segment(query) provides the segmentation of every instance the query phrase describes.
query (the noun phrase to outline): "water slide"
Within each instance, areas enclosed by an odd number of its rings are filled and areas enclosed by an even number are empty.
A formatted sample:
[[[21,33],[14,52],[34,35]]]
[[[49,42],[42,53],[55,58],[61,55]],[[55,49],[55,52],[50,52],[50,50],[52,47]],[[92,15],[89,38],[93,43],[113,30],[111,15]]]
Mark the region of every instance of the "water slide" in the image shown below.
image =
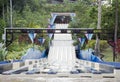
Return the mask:
[[[71,44],[73,44],[72,35],[73,34],[68,34],[63,33],[59,34],[54,34],[54,37],[52,41],[49,49],[48,58],[49,68],[55,70],[57,70],[59,72],[69,72],[74,69],[75,69],[76,61],[77,58],[76,57],[75,47]],[[80,59],[89,61],[98,62],[104,63],[99,57],[95,56],[92,52],[92,50],[81,50],[77,57]],[[23,56],[22,59],[34,59],[32,58],[37,59],[44,58],[45,55],[43,54],[44,55],[40,54],[43,53],[37,50],[31,51],[33,50],[28,50],[27,54],[26,52],[26,55]],[[58,29],[63,29],[68,28],[68,25],[70,24],[55,24],[55,26],[54,27]],[[54,15],[51,21],[50,20],[50,25],[53,26],[54,24],[55,19],[57,15]],[[82,67],[84,66],[83,64]],[[52,26],[51,28],[53,28]],[[32,56],[31,54],[32,52]]]
[[[99,57],[94,54],[94,50],[90,48],[85,50],[80,50],[80,53],[78,53],[78,58],[84,60],[95,62],[102,62],[102,61]]]
[[[74,68],[76,56],[75,53],[75,48],[72,44],[73,40],[72,42],[72,35],[70,34],[66,34],[62,33],[64,34],[54,34],[54,38],[52,42],[52,46],[50,46],[50,48],[48,56],[48,61],[50,65],[50,68],[55,70],[55,69],[60,72],[68,72],[72,70]],[[55,27],[58,28],[62,29],[67,28],[68,28],[68,24],[56,24]]]

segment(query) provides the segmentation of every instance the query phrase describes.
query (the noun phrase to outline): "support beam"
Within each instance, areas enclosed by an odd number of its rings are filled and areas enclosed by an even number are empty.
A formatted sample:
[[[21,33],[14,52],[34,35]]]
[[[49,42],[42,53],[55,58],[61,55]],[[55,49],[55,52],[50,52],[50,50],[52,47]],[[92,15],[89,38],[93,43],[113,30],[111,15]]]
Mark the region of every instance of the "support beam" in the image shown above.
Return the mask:
[[[65,34],[63,33],[70,34],[84,34],[88,33],[99,34],[109,34],[111,33],[107,30],[109,29],[99,29],[85,28],[69,28],[61,29],[47,28],[5,28],[4,32],[5,30],[4,34],[5,32],[5,39],[6,37],[5,42],[6,47],[10,45],[14,39],[15,36],[13,35],[17,34],[28,33],[31,31],[34,31],[34,33],[41,34],[41,33],[44,34],[42,33],[46,34],[50,33],[59,34]]]

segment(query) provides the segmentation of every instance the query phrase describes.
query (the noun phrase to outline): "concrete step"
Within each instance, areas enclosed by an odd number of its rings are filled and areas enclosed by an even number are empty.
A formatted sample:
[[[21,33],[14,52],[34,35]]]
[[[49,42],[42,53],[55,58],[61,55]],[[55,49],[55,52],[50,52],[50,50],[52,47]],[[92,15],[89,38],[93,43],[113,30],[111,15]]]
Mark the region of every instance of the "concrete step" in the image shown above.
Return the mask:
[[[72,35],[70,34],[54,34],[54,40],[64,40],[62,41],[66,40],[67,41],[72,40]]]
[[[61,40],[63,41],[57,40],[53,40],[52,43],[53,46],[73,46],[73,41],[71,40],[72,41]]]

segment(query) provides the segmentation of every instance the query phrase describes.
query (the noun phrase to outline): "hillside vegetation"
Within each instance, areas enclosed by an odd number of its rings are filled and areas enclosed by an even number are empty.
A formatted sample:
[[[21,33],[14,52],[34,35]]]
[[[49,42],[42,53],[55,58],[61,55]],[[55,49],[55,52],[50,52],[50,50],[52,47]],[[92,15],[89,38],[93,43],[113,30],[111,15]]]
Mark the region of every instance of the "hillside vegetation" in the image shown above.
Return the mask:
[[[12,0],[12,6],[13,24],[13,28],[19,27],[20,28],[46,28],[51,17],[51,12],[72,12],[76,13],[76,17],[75,17],[73,22],[70,23],[71,27],[74,28],[97,28],[97,12],[98,14],[97,6],[98,8],[97,4],[94,4],[96,0],[77,0],[77,1],[72,3],[67,0],[64,1],[66,2],[55,4],[50,3],[49,4],[50,0]],[[32,47],[32,45],[29,38],[29,42],[25,41],[22,42],[24,43],[19,43],[19,39],[18,38],[22,35],[16,35],[16,37],[13,43],[8,48],[8,53],[5,59],[7,60],[10,59],[20,59],[21,56],[24,55],[24,54],[28,48]],[[112,33],[115,25],[115,0],[113,0],[113,3],[109,5],[111,6],[103,5],[102,8],[102,21],[101,28],[104,29],[112,29],[110,30]],[[9,28],[10,26],[10,4],[9,0],[1,0],[0,3],[0,41],[3,42],[2,37],[3,32],[4,34],[4,28]],[[43,36],[47,39],[45,44],[41,46],[40,44],[36,44],[37,47],[38,45],[40,49],[43,50],[46,48],[47,48],[47,46],[49,39],[46,35],[42,34],[42,36]],[[102,39],[106,39],[108,37],[106,36],[100,36],[104,38]],[[41,37],[41,35],[38,35],[38,37]],[[102,45],[107,45],[103,43]],[[120,8],[120,4],[119,2],[119,6]],[[120,26],[120,22],[119,20],[119,24]],[[2,55],[1,52],[0,55]],[[120,15],[120,10],[119,13]],[[119,17],[120,19],[120,16]]]

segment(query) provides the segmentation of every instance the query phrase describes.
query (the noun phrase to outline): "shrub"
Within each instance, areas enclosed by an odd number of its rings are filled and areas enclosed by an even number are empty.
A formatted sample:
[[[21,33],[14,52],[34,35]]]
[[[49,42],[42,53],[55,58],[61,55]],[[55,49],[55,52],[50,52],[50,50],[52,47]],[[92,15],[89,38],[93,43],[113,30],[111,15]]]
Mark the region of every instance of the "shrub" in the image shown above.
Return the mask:
[[[7,53],[6,48],[5,48],[3,43],[0,43],[0,61],[4,61],[6,59]]]
[[[109,45],[106,40],[100,40],[100,51],[102,51],[106,49],[108,46],[109,48]],[[93,48],[94,49],[96,41],[97,40],[92,40],[88,41],[88,44],[86,46],[86,48]]]
[[[12,59],[16,60],[17,59],[21,59],[22,56],[25,55],[25,54],[27,50],[28,49],[32,47],[33,47],[33,44],[31,43],[26,44],[25,42],[22,42],[19,44],[16,39],[8,48],[8,55],[6,57],[7,60],[11,60]],[[43,46],[34,44],[34,47],[36,49],[40,49],[38,50],[43,51],[45,48],[44,44]]]

